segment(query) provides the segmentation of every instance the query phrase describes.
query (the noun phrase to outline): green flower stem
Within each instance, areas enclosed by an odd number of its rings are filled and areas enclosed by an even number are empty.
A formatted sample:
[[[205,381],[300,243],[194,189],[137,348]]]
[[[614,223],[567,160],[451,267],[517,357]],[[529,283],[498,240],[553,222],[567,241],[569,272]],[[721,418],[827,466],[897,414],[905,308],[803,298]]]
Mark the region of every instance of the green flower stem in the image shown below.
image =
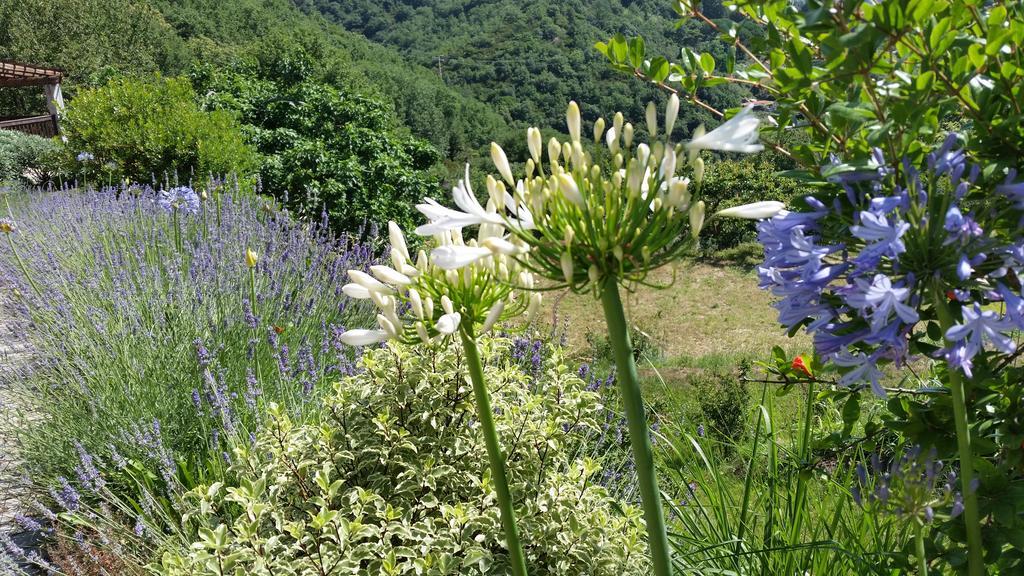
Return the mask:
[[[493,413],[485,381],[479,352],[471,328],[463,327],[460,331],[474,391],[475,401],[488,455],[491,472],[498,498],[501,519],[506,539],[513,576],[527,576],[527,571],[525,558],[520,540],[505,468],[505,458],[502,452],[493,418]]]
[[[923,526],[918,522],[916,526],[915,536],[916,548],[916,552],[918,563],[918,576],[927,576],[928,572],[927,564],[927,560],[925,556],[925,546],[923,534]]]
[[[961,473],[964,511],[963,516],[966,530],[968,549],[968,575],[973,576],[982,576],[985,572],[977,496],[971,489],[974,477],[973,456],[971,445],[965,396],[964,382],[960,372],[954,368],[949,368],[947,372],[953,405]],[[941,286],[936,284],[933,291],[933,300],[943,335],[955,324]],[[946,339],[947,347],[953,343]]]
[[[256,377],[261,386],[265,385],[263,378],[259,356],[258,344],[262,335],[258,324],[253,330],[255,340],[257,344],[254,348],[253,356],[256,372]],[[250,284],[250,309],[254,318],[257,317],[256,283],[255,268],[251,266],[248,268]]]
[[[602,299],[609,335],[615,358],[620,392],[627,419],[631,446],[637,472],[654,572],[655,576],[670,576],[672,572],[669,548],[661,498],[655,471],[653,452],[646,419],[633,350],[616,279],[610,277],[605,279],[602,289]]]

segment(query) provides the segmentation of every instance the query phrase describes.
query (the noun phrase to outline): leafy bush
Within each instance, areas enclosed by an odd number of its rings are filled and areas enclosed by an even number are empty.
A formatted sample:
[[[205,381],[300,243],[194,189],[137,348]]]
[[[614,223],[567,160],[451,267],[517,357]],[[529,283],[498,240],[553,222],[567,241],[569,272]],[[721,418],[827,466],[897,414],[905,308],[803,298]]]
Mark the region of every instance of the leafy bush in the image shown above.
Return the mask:
[[[66,140],[64,161],[68,172],[87,178],[98,178],[107,183],[125,180],[136,182],[182,182],[201,181],[212,175],[222,176],[229,174],[248,175],[256,166],[257,154],[245,143],[240,126],[232,114],[226,111],[201,111],[196,102],[196,94],[186,79],[157,77],[150,79],[116,78],[101,87],[81,91],[68,105],[62,127]]]
[[[238,481],[198,487],[189,494],[185,522],[198,528],[198,538],[163,556],[159,570],[162,574],[220,574],[220,564],[247,574],[300,573],[435,574],[504,574],[508,571],[495,496],[488,477],[483,445],[458,347],[423,349],[391,344],[363,355],[365,372],[342,381],[327,402],[322,425],[296,425],[282,407],[273,407],[267,427],[251,445],[246,441],[236,445]],[[499,434],[506,449],[511,485],[531,574],[597,575],[646,574],[641,519],[631,506],[614,502],[594,480],[601,467],[591,459],[573,461],[565,450],[599,425],[600,407],[597,394],[583,390],[584,384],[553,357],[535,387],[511,357],[507,340],[484,341],[484,354]]]
[[[632,345],[634,359],[639,362],[642,358],[657,359],[663,354],[652,336],[634,324],[630,324],[630,341]],[[611,360],[613,356],[612,346],[607,333],[595,334],[589,333],[586,337],[587,341],[591,348],[590,355],[595,361],[602,360]]]
[[[709,163],[701,189],[701,197],[708,205],[708,213],[731,207],[764,200],[776,200],[787,202],[806,193],[807,188],[801,188],[796,181],[776,175],[778,168],[776,163],[762,156],[750,159],[738,160],[721,160]],[[702,230],[700,239],[702,252],[711,253],[735,247],[743,243],[756,241],[757,235],[754,223],[748,220],[725,218],[716,218],[708,221]]]
[[[80,473],[85,461],[120,472],[119,481],[107,484],[106,491],[124,491],[138,501],[137,478],[154,499],[174,494],[179,488],[223,473],[227,437],[256,431],[265,404],[275,402],[299,421],[312,414],[338,378],[354,370],[354,355],[336,339],[346,325],[364,323],[367,310],[341,294],[345,270],[372,264],[370,247],[332,236],[319,227],[299,224],[286,214],[267,211],[262,201],[210,189],[204,202],[192,191],[178,189],[173,197],[193,198],[196,213],[185,203],[173,212],[163,208],[173,196],[135,188],[121,191],[65,191],[11,196],[19,232],[12,237],[26,269],[19,268],[6,241],[0,249],[0,277],[21,296],[14,309],[16,337],[31,342],[38,362],[19,371],[3,370],[0,386],[17,391],[26,416],[6,404],[0,413],[4,429],[18,430],[28,473],[42,492],[66,478],[74,485],[68,490],[91,491]],[[259,256],[255,268],[246,268],[245,253],[249,247]]]
[[[259,168],[263,185],[300,216],[318,220],[324,211],[335,231],[354,231],[368,221],[383,227],[390,219],[411,228],[415,204],[425,197],[437,195],[437,176],[430,173],[440,156],[428,143],[399,133],[383,102],[319,81],[311,55],[299,47],[258,52],[256,62],[243,62],[224,72],[201,66],[193,74],[194,81],[202,89],[206,109],[237,111],[254,146],[265,156]]]
[[[742,438],[745,430],[750,399],[750,394],[747,384],[733,374],[705,374],[692,383],[696,388],[698,403],[707,428],[725,439],[736,441]]]
[[[58,146],[54,141],[36,136],[8,130],[0,130],[0,182],[20,180],[24,178],[41,179],[45,177],[45,167],[50,161]],[[26,176],[26,169],[31,172]]]

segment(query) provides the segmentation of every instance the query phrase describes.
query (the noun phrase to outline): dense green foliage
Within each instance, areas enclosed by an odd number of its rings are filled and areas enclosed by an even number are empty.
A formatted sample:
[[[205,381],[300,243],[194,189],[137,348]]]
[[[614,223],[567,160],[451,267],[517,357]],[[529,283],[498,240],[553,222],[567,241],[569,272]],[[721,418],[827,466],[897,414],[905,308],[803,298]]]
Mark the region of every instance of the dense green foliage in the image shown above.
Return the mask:
[[[187,80],[156,78],[152,80],[112,79],[104,87],[82,90],[67,107],[62,124],[65,161],[70,173],[88,178],[97,176],[117,182],[183,182],[230,174],[248,175],[256,163],[255,153],[245,142],[239,125],[234,115],[226,111],[202,111],[197,104],[196,96]]]
[[[765,155],[760,155],[754,158],[710,162],[700,189],[701,197],[707,204],[710,213],[723,209],[762,200],[779,200],[787,203],[808,193],[811,189],[799,186],[797,181],[775,174],[786,164],[783,160]],[[750,221],[718,218],[710,220],[701,232],[700,248],[703,253],[714,253],[735,247],[743,243],[756,240],[756,230]]]
[[[21,180],[27,177],[30,181],[43,179],[45,171],[45,166],[49,164],[57,147],[55,143],[47,139],[14,131],[0,131],[0,182]],[[34,171],[26,174],[26,170]]]
[[[621,111],[630,117],[642,117],[642,107],[656,93],[653,89],[622,83],[620,89],[607,89],[620,82],[592,49],[594,43],[619,30],[650,30],[649,42],[665,49],[679,44],[720,51],[714,36],[698,26],[671,29],[672,10],[659,0],[644,0],[625,3],[615,0],[522,3],[514,0],[420,2],[405,0],[383,4],[370,0],[302,0],[296,3],[309,11],[318,10],[347,29],[361,32],[369,39],[394,48],[410,61],[435,70],[444,81],[487,105],[513,125],[563,126],[562,113],[568,100],[576,100],[590,117]],[[746,91],[727,86],[708,91],[704,96],[721,106],[734,106]],[[691,108],[680,117],[680,125],[690,128],[708,117]],[[721,12],[721,3],[716,1],[708,3]],[[502,138],[491,137],[505,145]]]
[[[245,125],[247,137],[263,156],[259,169],[263,190],[285,200],[295,214],[317,220],[324,210],[335,230],[355,230],[368,221],[382,225],[391,219],[406,225],[412,224],[413,205],[423,197],[435,195],[437,175],[429,172],[439,158],[429,143],[399,133],[383,102],[335,87],[325,82],[312,54],[303,47],[285,44],[267,44],[262,45],[253,57],[221,71],[209,66],[196,69],[192,76],[206,109],[235,111]]]
[[[426,350],[391,344],[363,356],[364,372],[340,382],[326,404],[324,426],[294,425],[284,410],[271,408],[270,423],[253,446],[245,441],[237,447],[237,482],[198,487],[187,496],[186,521],[200,531],[195,541],[163,556],[162,574],[222,574],[216,567],[227,560],[246,574],[321,573],[424,574],[506,574],[508,569],[493,488],[488,477],[482,437],[457,344]],[[554,357],[538,376],[543,385],[532,387],[530,376],[510,362],[508,341],[490,340],[483,351],[499,434],[508,450],[509,472],[531,575],[646,575],[641,523],[637,510],[614,502],[597,482],[601,467],[592,460],[574,461],[568,451],[599,425],[600,399]]]
[[[117,181],[186,181],[227,174],[248,174],[256,162],[255,153],[247,146],[238,121],[230,113],[218,111],[204,112],[197,105],[195,92],[185,79],[159,78],[152,80],[113,79],[102,87],[83,90],[69,105],[62,120],[61,128],[66,141],[63,151],[70,172],[88,177],[97,175]]]
[[[397,53],[300,11],[286,0],[220,0],[216,2],[149,0],[57,0],[42,5],[28,0],[17,0],[0,5],[0,57],[59,66],[69,73],[64,92],[72,99],[80,86],[98,86],[112,76],[160,73],[170,76],[186,73],[196,64],[228,65],[262,42],[300,42],[315,49],[317,64],[323,72],[322,80],[347,93],[371,97],[385,103],[388,113],[418,136],[429,140],[445,157],[460,160],[489,141],[490,136],[508,129],[504,120],[484,104],[447,87],[432,71],[408,62]],[[12,114],[35,112],[43,105],[38,89],[0,91],[0,110]]]

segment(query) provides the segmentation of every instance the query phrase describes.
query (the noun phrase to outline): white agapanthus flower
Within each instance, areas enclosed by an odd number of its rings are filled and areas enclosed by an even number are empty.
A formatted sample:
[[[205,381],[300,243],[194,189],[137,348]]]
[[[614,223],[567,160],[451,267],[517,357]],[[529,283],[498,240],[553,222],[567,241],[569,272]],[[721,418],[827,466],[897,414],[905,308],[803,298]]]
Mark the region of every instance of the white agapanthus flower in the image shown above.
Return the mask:
[[[733,117],[710,132],[705,133],[703,125],[699,126],[695,132],[691,141],[686,144],[692,158],[702,150],[712,150],[730,152],[752,153],[761,151],[765,148],[758,141],[758,129],[760,122],[759,118],[753,114],[753,105],[748,105]]]
[[[540,298],[538,293],[527,297],[518,295],[516,288],[534,288],[532,273],[522,269],[519,260],[527,249],[505,235],[505,229],[490,200],[486,210],[473,195],[467,179],[460,182],[453,191],[454,201],[464,212],[449,209],[429,200],[420,206],[421,212],[433,219],[416,231],[433,236],[436,246],[427,254],[421,250],[413,266],[404,235],[397,223],[389,223],[392,265],[371,265],[369,273],[359,270],[349,270],[350,283],[343,287],[343,292],[351,298],[371,300],[378,309],[376,329],[353,329],[342,334],[341,341],[351,346],[366,346],[393,339],[427,343],[452,335],[463,328],[471,334],[486,333],[500,320],[527,312],[534,315],[539,308]],[[470,225],[479,226],[478,238],[468,241],[463,241],[462,228]],[[505,194],[499,185],[494,192]]]
[[[503,240],[530,249],[531,268],[577,290],[609,276],[640,282],[649,271],[675,259],[690,248],[705,222],[705,204],[698,199],[705,168],[699,152],[704,149],[755,153],[763,148],[757,141],[758,120],[749,107],[708,134],[700,129],[686,145],[672,141],[680,106],[679,97],[671,95],[661,118],[655,104],[645,107],[648,142],[634,142],[634,129],[619,112],[608,122],[599,117],[592,126],[595,151],[581,141],[582,124],[579,106],[570,102],[565,116],[569,140],[549,139],[545,157],[539,129],[527,128],[527,146],[530,155],[521,179],[512,174],[507,155],[497,143],[491,144],[491,155],[499,176],[487,178],[489,202],[470,211],[463,197],[469,186],[455,190],[455,203],[465,211],[455,216],[434,208],[422,211],[432,222],[418,230],[422,233],[461,229],[463,223],[471,220],[480,223],[482,236],[504,236],[484,231],[497,226],[499,217],[511,238]],[[440,266],[457,267],[487,256],[480,248],[498,249],[495,244],[486,245],[481,237],[474,249],[453,247],[435,252]],[[759,204],[744,210],[732,209],[721,216],[753,217],[766,212],[775,205]],[[508,250],[502,254],[519,257]]]

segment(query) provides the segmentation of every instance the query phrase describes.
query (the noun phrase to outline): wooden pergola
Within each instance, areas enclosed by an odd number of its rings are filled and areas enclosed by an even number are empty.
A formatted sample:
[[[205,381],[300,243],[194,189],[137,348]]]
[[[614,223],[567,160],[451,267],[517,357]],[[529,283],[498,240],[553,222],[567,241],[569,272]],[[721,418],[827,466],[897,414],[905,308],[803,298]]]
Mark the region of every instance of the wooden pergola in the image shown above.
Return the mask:
[[[0,118],[0,129],[14,130],[51,138],[59,133],[58,115],[64,105],[61,89],[61,83],[64,73],[58,69],[31,65],[9,60],[0,60],[0,88],[40,86],[44,89],[49,114],[18,118]]]

